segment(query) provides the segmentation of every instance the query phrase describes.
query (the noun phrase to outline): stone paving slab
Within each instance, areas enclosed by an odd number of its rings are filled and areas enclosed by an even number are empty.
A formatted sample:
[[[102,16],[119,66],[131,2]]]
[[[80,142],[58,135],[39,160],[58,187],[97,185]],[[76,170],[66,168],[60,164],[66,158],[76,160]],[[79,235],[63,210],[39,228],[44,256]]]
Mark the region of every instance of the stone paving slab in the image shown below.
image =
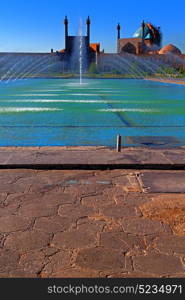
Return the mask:
[[[104,165],[105,166],[109,165],[124,166],[144,165],[171,166],[178,165],[185,166],[185,148],[183,147],[169,149],[165,148],[159,148],[139,147],[135,148],[129,147],[123,147],[121,152],[117,152],[116,149],[112,149],[105,147],[0,147],[0,166],[16,166],[20,165],[24,166],[33,165],[50,165],[61,166],[65,167],[82,165],[91,166],[91,165],[98,166]]]
[[[153,172],[151,171],[146,173],[142,174],[141,180],[142,180],[144,187],[151,192],[156,193],[181,193],[185,193],[185,172],[183,171],[163,172]]]
[[[21,277],[45,278],[66,277],[70,278],[75,277],[131,277],[185,277],[185,197],[183,180],[185,171],[169,171],[164,170],[158,171],[122,169],[108,170],[46,170],[24,169],[0,169],[0,278]],[[149,182],[153,189],[144,188]],[[155,189],[161,190],[164,185],[162,194]],[[178,186],[177,192],[172,192]],[[176,184],[171,185],[174,179]]]
[[[173,163],[180,164],[184,164],[185,162],[185,155],[184,150],[180,149],[174,150],[176,149],[172,149],[168,150],[164,150],[163,152],[164,156],[168,159]]]

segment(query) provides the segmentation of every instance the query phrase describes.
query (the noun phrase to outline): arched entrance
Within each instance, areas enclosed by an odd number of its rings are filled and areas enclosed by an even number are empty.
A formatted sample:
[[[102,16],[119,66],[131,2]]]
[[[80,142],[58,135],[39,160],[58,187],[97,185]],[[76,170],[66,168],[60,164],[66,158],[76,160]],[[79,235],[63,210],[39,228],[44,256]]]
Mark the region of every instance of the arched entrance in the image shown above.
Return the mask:
[[[131,43],[129,42],[121,48],[121,52],[125,52],[129,53],[136,54],[136,47]]]

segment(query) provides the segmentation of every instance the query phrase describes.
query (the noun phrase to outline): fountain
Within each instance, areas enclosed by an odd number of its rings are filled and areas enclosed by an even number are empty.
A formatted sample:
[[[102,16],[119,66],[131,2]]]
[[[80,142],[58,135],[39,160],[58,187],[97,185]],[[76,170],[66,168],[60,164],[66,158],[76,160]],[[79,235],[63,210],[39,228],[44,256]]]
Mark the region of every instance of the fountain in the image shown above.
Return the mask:
[[[80,42],[79,43],[79,66],[80,82],[80,86],[82,83],[82,66],[83,60],[82,62],[83,54],[83,44],[82,29],[83,28],[82,25],[83,27],[82,20],[81,18],[80,20],[79,35]]]
[[[176,76],[180,76],[180,72],[178,70],[175,66],[174,61],[181,66],[185,66],[185,62],[177,56],[177,57],[168,56],[162,57],[164,56],[138,56],[133,54],[127,53],[122,54],[100,54],[98,60],[98,69],[99,73],[107,73],[118,74],[122,75],[126,78],[144,78],[148,76],[154,76],[160,78],[169,76],[168,71],[169,69],[173,70],[173,74]]]
[[[184,96],[184,86],[180,88],[176,85],[163,84],[144,80],[147,76],[154,75],[159,77],[166,76],[166,70],[173,66],[174,61],[183,66],[184,62],[179,56],[139,56],[129,53],[117,54],[96,53],[96,68],[99,73],[94,75],[103,76],[103,80],[93,79],[84,81],[84,74],[87,69],[88,56],[89,38],[83,35],[83,24],[81,19],[77,36],[69,36],[69,50],[66,56],[62,56],[58,53],[47,53],[30,55],[26,53],[22,56],[16,55],[0,55],[0,69],[1,73],[0,94],[0,146],[25,146],[68,145],[100,145],[113,146],[115,142],[115,137],[118,133],[124,137],[124,145],[131,145],[127,137],[137,137],[139,141],[142,137],[153,136],[159,137],[164,136],[175,137],[178,145],[185,145]],[[78,79],[61,79],[53,78],[48,80],[49,75],[57,75],[63,71],[77,74]],[[114,78],[105,79],[107,75]],[[66,61],[60,57],[67,57]],[[133,138],[132,145],[136,143]],[[120,75],[120,79],[115,78]]]
[[[81,18],[80,20],[78,29],[77,34],[74,38],[73,36],[73,43],[71,56],[70,61],[70,69],[72,73],[79,74],[79,84],[82,85],[83,83],[83,74],[85,71],[87,67],[86,50],[87,44],[87,40],[86,42],[87,37],[83,35],[83,23]]]

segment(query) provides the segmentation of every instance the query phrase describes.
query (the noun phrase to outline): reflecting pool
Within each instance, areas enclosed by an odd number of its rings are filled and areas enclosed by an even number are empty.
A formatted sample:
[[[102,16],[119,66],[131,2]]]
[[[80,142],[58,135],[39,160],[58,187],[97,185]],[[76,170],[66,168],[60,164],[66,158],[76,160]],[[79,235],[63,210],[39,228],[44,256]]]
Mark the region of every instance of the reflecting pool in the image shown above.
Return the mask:
[[[0,146],[63,146],[96,145],[115,146],[116,142],[116,135],[119,134],[123,136],[123,143],[127,146],[145,145],[154,146],[174,146],[185,145],[185,86],[181,85],[148,81],[137,79],[84,79],[83,84],[79,85],[79,80],[75,79],[26,79],[7,82],[0,82]]]

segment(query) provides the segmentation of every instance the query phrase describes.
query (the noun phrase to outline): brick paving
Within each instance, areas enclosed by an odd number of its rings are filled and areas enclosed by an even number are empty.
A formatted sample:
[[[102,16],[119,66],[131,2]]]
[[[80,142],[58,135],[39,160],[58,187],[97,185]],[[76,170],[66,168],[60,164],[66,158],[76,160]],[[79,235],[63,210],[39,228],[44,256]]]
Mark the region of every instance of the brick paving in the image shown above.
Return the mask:
[[[130,169],[99,170],[40,170],[24,168],[0,169],[0,278],[13,277],[39,277],[43,278],[70,277],[185,277],[185,193],[184,178],[185,170],[144,170]],[[178,156],[178,150],[162,150],[173,157]],[[3,155],[9,157],[4,149],[0,152],[1,164]],[[181,155],[184,150],[179,149]],[[31,157],[35,155],[35,151]]]

